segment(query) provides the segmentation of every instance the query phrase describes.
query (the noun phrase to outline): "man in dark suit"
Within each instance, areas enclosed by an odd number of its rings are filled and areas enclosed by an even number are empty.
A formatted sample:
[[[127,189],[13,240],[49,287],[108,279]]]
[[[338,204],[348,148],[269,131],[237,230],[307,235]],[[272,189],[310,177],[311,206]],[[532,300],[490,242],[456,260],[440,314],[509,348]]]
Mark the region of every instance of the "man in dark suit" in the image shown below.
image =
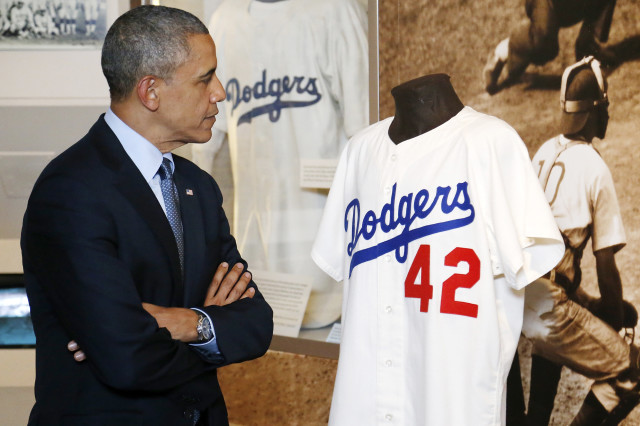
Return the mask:
[[[111,106],[82,139],[51,162],[35,184],[24,219],[22,241],[24,271],[36,337],[36,401],[28,423],[35,425],[227,425],[226,407],[216,377],[217,367],[259,357],[267,351],[273,331],[272,311],[253,282],[239,254],[222,207],[222,196],[214,179],[187,160],[171,154],[171,150],[188,143],[206,143],[225,93],[215,73],[217,62],[214,43],[203,23],[186,11],[158,6],[142,6],[125,13],[111,26],[103,45],[102,66],[111,92]],[[87,360],[78,363],[66,348],[70,340],[77,342]]]

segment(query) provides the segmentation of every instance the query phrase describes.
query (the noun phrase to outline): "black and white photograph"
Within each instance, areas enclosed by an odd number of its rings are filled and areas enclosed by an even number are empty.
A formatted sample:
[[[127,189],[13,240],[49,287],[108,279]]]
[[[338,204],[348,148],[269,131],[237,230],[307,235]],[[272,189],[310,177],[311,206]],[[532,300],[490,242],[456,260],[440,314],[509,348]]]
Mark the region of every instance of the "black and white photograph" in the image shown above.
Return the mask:
[[[107,0],[0,0],[0,49],[19,49],[78,46],[89,47],[100,46],[107,30]]]

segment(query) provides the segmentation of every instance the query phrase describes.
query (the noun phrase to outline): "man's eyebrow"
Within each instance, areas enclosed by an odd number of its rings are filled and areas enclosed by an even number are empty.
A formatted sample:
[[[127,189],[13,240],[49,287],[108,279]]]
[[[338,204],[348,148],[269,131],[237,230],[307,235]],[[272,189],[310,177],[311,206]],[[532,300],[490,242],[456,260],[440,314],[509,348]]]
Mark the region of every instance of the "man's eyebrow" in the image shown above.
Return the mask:
[[[199,77],[201,79],[209,78],[210,77],[215,73],[216,69],[216,67],[215,67],[211,69],[206,73],[204,74]]]

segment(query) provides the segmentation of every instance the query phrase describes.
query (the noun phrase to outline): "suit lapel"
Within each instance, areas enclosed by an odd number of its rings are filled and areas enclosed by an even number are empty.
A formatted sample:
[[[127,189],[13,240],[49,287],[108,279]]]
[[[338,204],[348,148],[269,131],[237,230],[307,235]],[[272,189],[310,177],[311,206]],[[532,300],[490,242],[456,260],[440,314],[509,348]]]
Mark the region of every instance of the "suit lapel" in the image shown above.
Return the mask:
[[[167,218],[155,195],[133,162],[126,153],[116,137],[102,117],[91,130],[97,132],[93,139],[105,165],[113,171],[115,178],[114,185],[131,204],[156,236],[168,257],[171,265],[172,277],[175,284],[173,291],[173,303],[181,301],[182,285],[182,275],[176,241]]]
[[[174,180],[178,190],[183,227],[185,260],[184,298],[183,303],[187,306],[201,306],[205,294],[201,294],[203,290],[197,284],[202,264],[204,266],[205,246],[203,217],[201,213],[201,207],[198,198],[200,194],[196,190],[195,182],[190,181],[186,175],[180,171],[179,162],[176,160],[176,169],[174,175]]]

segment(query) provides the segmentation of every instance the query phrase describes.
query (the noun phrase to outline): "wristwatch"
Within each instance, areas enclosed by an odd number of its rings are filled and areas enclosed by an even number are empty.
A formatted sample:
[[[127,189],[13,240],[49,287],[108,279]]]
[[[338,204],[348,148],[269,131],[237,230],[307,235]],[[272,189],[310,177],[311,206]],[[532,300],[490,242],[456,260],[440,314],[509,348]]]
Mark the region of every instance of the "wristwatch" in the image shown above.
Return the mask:
[[[194,311],[198,314],[198,320],[197,324],[196,329],[198,336],[198,342],[205,342],[211,340],[213,336],[212,326],[208,316],[198,311]]]

